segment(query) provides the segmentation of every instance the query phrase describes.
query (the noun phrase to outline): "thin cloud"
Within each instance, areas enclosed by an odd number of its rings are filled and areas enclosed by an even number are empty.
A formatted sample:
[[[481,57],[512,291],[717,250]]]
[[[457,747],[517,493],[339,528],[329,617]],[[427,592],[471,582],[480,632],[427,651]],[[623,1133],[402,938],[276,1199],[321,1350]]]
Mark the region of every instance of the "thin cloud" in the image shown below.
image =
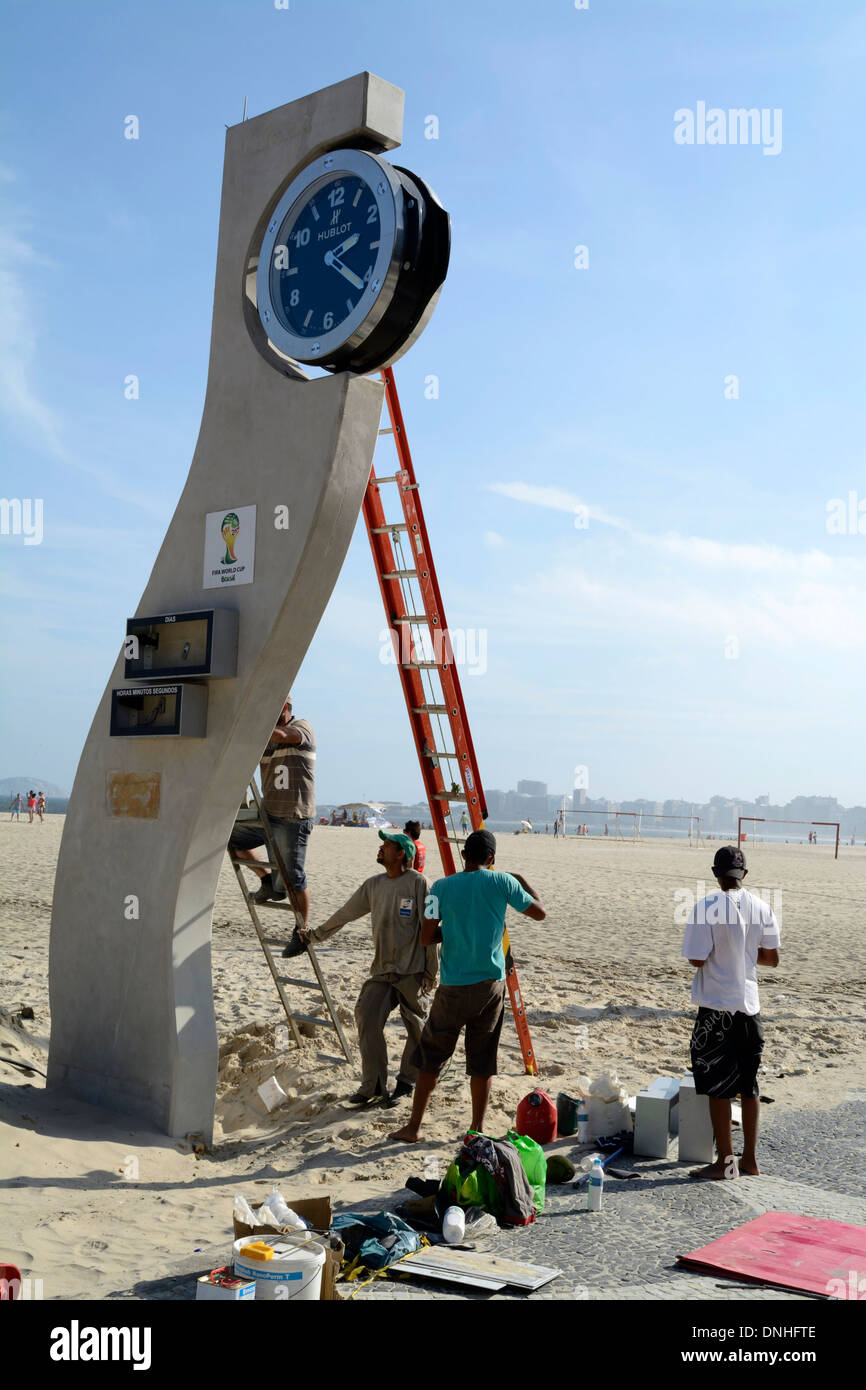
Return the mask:
[[[660,555],[671,555],[693,566],[730,572],[742,570],[813,577],[832,576],[834,572],[864,572],[866,564],[850,556],[832,556],[816,548],[800,552],[773,545],[744,542],[721,541],[699,536],[684,536],[674,531],[656,534],[640,530],[627,520],[618,517],[566,490],[549,486],[538,486],[521,482],[488,484],[487,490],[515,501],[554,511],[572,514],[582,510],[589,519],[626,533],[643,546],[653,549]]]
[[[631,531],[630,524],[586,502],[577,495],[566,490],[548,486],[539,486],[518,482],[488,484],[485,489],[515,501],[543,508],[573,515],[577,512],[586,512],[590,519],[614,528]]]
[[[43,263],[32,245],[7,232],[0,232],[0,363],[0,408],[27,431],[35,431],[41,445],[50,456],[62,462],[69,462],[69,455],[61,439],[59,421],[54,411],[41,398],[33,383],[33,373],[37,350],[37,340],[33,322],[33,316],[25,283],[17,270],[21,265],[36,266]]]

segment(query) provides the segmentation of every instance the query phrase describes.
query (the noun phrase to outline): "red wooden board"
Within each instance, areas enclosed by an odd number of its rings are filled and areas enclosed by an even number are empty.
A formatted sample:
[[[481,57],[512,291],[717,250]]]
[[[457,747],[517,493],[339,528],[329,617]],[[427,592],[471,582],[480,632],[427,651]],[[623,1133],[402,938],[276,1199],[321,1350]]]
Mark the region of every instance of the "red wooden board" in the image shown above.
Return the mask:
[[[772,1211],[743,1225],[705,1246],[677,1258],[679,1263],[701,1271],[731,1275],[747,1280],[844,1299],[857,1298],[866,1300],[866,1227]]]

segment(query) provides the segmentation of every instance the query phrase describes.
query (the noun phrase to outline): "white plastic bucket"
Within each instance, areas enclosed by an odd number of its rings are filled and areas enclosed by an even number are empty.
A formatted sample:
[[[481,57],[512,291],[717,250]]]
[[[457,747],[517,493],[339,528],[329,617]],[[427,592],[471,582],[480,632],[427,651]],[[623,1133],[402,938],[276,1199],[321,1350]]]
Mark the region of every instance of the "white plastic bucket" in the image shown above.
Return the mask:
[[[287,1236],[260,1237],[275,1250],[272,1260],[260,1261],[241,1257],[240,1250],[257,1238],[247,1237],[235,1241],[233,1248],[235,1274],[256,1280],[256,1300],[286,1301],[291,1300],[320,1300],[322,1273],[327,1254],[321,1244],[300,1233]]]

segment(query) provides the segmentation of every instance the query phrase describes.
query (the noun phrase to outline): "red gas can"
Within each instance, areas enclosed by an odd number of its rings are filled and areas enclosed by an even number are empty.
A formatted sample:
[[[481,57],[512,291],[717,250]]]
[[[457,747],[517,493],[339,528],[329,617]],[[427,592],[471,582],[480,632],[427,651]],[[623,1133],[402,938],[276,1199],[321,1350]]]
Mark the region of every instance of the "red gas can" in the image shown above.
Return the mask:
[[[522,1099],[517,1108],[515,1127],[517,1133],[530,1137],[541,1145],[557,1139],[557,1111],[556,1104],[544,1090],[536,1089]]]

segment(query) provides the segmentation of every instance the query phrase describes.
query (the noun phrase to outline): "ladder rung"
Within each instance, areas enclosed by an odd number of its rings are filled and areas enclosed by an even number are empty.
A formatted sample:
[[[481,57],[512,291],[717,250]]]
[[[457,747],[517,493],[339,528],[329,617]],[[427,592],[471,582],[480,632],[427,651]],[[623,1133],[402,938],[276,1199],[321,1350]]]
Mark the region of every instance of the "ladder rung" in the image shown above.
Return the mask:
[[[408,523],[392,523],[392,524],[379,527],[370,528],[372,534],[388,534],[397,531],[408,531]]]
[[[375,477],[370,480],[374,484],[401,482],[405,474],[401,473],[396,475],[380,476]],[[404,485],[404,490],[414,490],[418,488],[418,483],[409,483]]]
[[[336,1030],[336,1024],[330,1020],[324,1019],[320,1017],[305,1015],[292,1011],[292,1016],[296,1022],[300,1021],[319,1026],[331,1028]]]
[[[416,662],[410,662],[400,663],[403,669],[440,669],[440,663],[435,661],[418,661]]]
[[[392,618],[392,622],[396,624],[403,623],[430,623],[430,619],[426,614],[422,615],[416,615],[403,615]]]
[[[442,759],[460,761],[460,759],[456,752],[442,752],[435,750],[429,750],[423,755]]]
[[[321,992],[318,983],[292,977],[279,976],[281,983],[315,990]]]
[[[463,791],[456,793],[450,793],[443,792],[434,794],[434,799],[446,801],[457,801],[464,802],[468,799],[466,795]]]
[[[378,436],[392,435],[395,433],[394,428],[388,427],[378,429]]]
[[[448,713],[448,707],[444,704],[425,704],[418,707],[413,707],[413,713]]]
[[[417,570],[395,570],[395,571],[381,574],[382,580],[390,580],[402,578],[417,577]]]
[[[448,835],[444,837],[446,840],[456,844],[465,844],[467,836],[462,836]]]

